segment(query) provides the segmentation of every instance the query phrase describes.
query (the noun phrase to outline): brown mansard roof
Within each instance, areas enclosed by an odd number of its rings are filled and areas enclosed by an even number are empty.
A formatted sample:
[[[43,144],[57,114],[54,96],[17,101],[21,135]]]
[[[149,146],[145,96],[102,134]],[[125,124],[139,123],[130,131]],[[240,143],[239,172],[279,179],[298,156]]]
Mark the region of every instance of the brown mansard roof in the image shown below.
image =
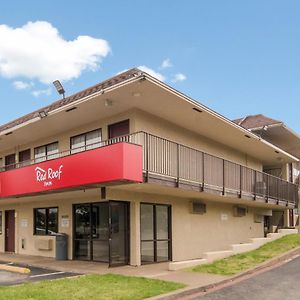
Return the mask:
[[[39,116],[39,111],[44,111],[48,113],[54,110],[67,105],[75,101],[85,97],[91,95],[104,89],[108,88],[125,81],[133,77],[140,75],[142,71],[136,68],[134,68],[129,70],[104,81],[86,89],[65,98],[60,100],[56,101],[49,105],[41,108],[1,126],[0,127],[0,132],[14,127],[35,118]]]
[[[245,128],[246,129],[252,129],[262,127],[268,125],[278,124],[282,123],[282,122],[265,116],[261,114],[256,114],[258,115],[253,115],[247,116],[243,118],[238,118],[240,119],[233,120],[233,122]]]

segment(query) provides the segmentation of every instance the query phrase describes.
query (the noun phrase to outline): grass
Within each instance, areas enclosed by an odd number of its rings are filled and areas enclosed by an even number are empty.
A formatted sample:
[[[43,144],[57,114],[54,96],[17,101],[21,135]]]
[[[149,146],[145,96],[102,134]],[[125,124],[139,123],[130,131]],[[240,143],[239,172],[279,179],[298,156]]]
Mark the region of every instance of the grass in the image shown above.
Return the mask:
[[[0,287],[0,299],[3,300],[54,300],[83,300],[87,299],[92,300],[100,300],[104,299],[115,300],[134,300],[143,299],[154,296],[173,291],[184,287],[183,284],[139,277],[133,277],[110,274],[104,275],[92,275],[49,281],[45,281],[37,283],[27,283],[22,285],[7,287]]]
[[[300,246],[300,234],[292,234],[283,237],[279,239],[268,243],[255,250],[232,256],[224,259],[218,260],[210,264],[195,266],[197,267],[192,268],[192,271],[197,272],[209,273],[213,274],[226,275],[233,275],[252,268],[268,260],[299,246]]]

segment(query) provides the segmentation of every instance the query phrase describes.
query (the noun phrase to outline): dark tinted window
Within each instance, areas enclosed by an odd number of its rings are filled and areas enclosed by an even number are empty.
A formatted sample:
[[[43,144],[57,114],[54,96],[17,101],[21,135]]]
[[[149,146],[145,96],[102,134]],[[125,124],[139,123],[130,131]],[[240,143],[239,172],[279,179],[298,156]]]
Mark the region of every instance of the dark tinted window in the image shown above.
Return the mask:
[[[39,209],[34,209],[34,234],[39,235],[50,235],[54,234],[58,232],[58,208],[37,208]]]

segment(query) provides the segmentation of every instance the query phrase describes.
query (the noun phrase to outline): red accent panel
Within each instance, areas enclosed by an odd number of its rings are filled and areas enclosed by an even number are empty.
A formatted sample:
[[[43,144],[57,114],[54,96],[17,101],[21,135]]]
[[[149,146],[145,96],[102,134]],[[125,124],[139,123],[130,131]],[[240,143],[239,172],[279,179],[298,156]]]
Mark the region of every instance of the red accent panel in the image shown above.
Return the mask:
[[[1,184],[0,197],[5,197],[35,193],[51,190],[74,187],[78,186],[101,183],[106,183],[120,181],[142,182],[142,146],[125,143],[119,143],[104,147],[87,151],[48,161],[0,173],[0,180]]]

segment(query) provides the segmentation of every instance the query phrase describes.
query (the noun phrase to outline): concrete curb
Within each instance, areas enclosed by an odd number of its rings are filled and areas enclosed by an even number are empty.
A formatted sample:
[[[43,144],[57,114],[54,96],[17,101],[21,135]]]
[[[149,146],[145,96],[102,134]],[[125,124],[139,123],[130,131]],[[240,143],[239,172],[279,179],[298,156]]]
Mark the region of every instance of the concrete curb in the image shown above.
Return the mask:
[[[164,295],[155,296],[147,299],[152,300],[167,300],[182,299],[183,297],[187,297],[196,294],[204,293],[208,292],[213,289],[217,289],[219,287],[230,285],[237,281],[241,281],[251,277],[258,273],[261,273],[286,263],[300,255],[300,246],[293,249],[281,255],[271,259],[261,264],[254,268],[232,276],[218,282],[204,286],[188,287],[181,290],[172,292]]]
[[[27,274],[31,272],[30,269],[22,267],[13,266],[4,264],[0,264],[0,270],[12,272],[24,274]]]

